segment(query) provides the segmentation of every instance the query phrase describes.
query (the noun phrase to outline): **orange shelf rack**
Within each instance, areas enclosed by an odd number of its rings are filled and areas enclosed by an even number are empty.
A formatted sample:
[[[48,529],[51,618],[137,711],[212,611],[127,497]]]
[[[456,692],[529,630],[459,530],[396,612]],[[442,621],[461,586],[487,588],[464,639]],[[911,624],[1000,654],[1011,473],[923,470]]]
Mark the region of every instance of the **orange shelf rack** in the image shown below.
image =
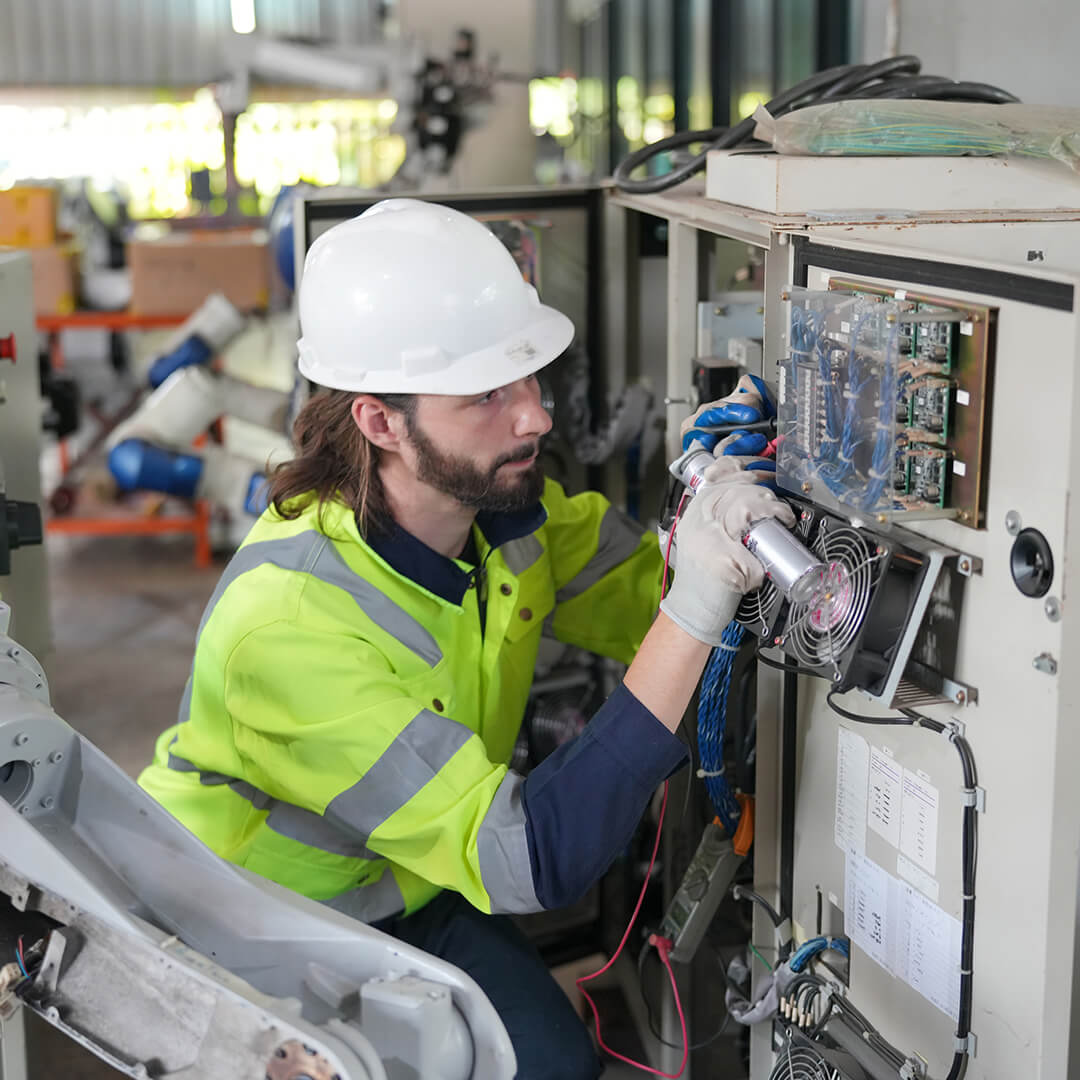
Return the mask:
[[[210,510],[205,501],[196,500],[191,514],[116,514],[88,516],[51,514],[46,523],[47,532],[58,534],[104,536],[127,535],[150,535],[170,533],[189,533],[194,537],[195,563],[198,568],[208,568],[212,563],[209,535]],[[51,367],[55,371],[63,371],[65,363],[61,341],[61,331],[68,329],[103,329],[111,331],[160,329],[177,326],[184,322],[188,315],[152,315],[129,311],[95,311],[81,310],[65,314],[37,315],[36,322],[37,329],[46,334]],[[68,474],[72,466],[65,440],[59,440],[59,458],[62,478]]]

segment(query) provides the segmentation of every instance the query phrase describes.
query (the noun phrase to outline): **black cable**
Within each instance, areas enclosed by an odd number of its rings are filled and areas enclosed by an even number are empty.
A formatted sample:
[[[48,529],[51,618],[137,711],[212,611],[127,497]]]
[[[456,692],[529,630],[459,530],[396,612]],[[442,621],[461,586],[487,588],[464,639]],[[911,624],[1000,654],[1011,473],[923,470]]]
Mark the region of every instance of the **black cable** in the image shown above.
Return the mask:
[[[656,1040],[666,1047],[679,1050],[683,1049],[682,1044],[671,1043],[662,1036],[658,1030],[654,1011],[646,989],[646,981],[644,977],[644,965],[648,954],[655,951],[651,946],[644,944],[639,952],[637,964],[638,979],[641,996],[646,1008],[647,1022],[651,1033]],[[705,1040],[692,1044],[687,1047],[688,1052],[694,1052],[712,1044],[724,1034],[731,1019],[731,1014],[726,1012],[720,1028]],[[727,977],[725,971],[725,982]]]
[[[767,666],[786,673],[822,678],[826,677],[821,672],[799,666],[795,661],[789,664],[785,661],[777,661],[765,656],[760,650],[757,653],[757,660]]]
[[[892,726],[901,725],[913,726],[915,721],[905,716],[893,716],[879,717],[854,713],[836,704],[832,697],[841,691],[831,690],[826,694],[826,702],[832,710],[844,718],[861,723]]]
[[[775,928],[779,928],[784,923],[784,917],[761,895],[744,885],[736,884],[732,889],[732,894],[735,900],[747,899],[762,907],[772,922]]]
[[[827,101],[876,97],[971,101],[987,103],[1018,102],[1011,93],[989,84],[954,81],[946,78],[921,74],[921,62],[918,57],[907,55],[888,59],[869,65],[844,65],[819,72],[777,95],[764,106],[774,119],[797,109]],[[675,186],[704,169],[709,150],[753,144],[754,118],[748,117],[734,125],[676,133],[633,152],[616,167],[613,174],[616,185],[623,191],[639,194],[657,193]],[[685,163],[660,176],[637,179],[630,177],[633,171],[658,155],[695,144],[705,144],[704,148]]]

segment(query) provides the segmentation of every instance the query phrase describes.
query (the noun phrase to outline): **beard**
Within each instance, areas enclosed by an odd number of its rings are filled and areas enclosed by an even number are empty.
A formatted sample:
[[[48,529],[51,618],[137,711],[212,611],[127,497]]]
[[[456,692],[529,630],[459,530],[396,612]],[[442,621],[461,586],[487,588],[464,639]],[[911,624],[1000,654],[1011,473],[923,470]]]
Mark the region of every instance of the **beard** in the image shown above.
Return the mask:
[[[527,460],[539,451],[539,442],[498,457],[490,467],[482,468],[469,459],[442,453],[409,418],[409,435],[417,455],[417,475],[420,480],[477,512],[517,512],[533,506],[540,498],[544,485],[544,472],[539,460],[526,470],[520,470],[508,477],[498,477],[498,471],[504,464]]]

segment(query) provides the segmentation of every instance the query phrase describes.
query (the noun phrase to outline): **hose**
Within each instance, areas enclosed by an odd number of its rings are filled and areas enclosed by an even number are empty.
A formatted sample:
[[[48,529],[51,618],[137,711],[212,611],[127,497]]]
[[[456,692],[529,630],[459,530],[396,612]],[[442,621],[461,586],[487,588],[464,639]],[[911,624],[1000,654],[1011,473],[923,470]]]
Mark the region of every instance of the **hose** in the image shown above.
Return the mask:
[[[775,96],[764,106],[773,117],[825,101],[877,97],[965,101],[1000,104],[1019,101],[1011,93],[989,84],[954,81],[941,76],[921,75],[921,60],[912,54],[868,64],[843,65],[819,72]],[[652,194],[672,188],[703,170],[709,150],[728,149],[755,142],[752,137],[756,122],[751,116],[733,125],[701,130],[679,132],[643,147],[627,156],[615,169],[613,175],[616,186],[627,193]],[[660,176],[634,179],[630,176],[634,170],[660,154],[698,143],[705,143],[705,148],[685,163]]]

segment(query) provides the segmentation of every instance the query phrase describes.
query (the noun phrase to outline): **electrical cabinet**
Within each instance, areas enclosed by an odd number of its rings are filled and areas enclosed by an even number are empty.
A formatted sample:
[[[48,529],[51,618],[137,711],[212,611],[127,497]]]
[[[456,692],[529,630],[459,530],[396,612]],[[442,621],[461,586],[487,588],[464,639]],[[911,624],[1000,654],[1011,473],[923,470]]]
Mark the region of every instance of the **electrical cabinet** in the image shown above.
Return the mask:
[[[1080,1076],[1079,952],[1080,789],[1072,772],[1080,759],[1078,618],[1069,609],[1080,545],[1080,508],[1072,490],[1080,465],[1075,419],[1080,413],[1080,184],[1063,169],[1026,188],[1013,160],[996,196],[984,162],[927,158],[907,209],[875,208],[875,179],[889,192],[890,159],[823,163],[831,180],[802,211],[779,213],[747,177],[738,187],[743,206],[708,197],[692,182],[655,196],[608,195],[627,225],[660,217],[667,225],[666,316],[667,459],[679,454],[679,426],[692,404],[699,306],[726,286],[714,268],[734,251],[760,274],[762,374],[778,391],[778,483],[799,511],[799,531],[835,574],[829,601],[799,611],[767,588],[747,598],[739,615],[766,655],[789,671],[759,666],[757,704],[757,791],[754,889],[792,920],[796,944],[820,933],[850,939],[850,961],[840,977],[823,972],[902,1057],[893,1063],[840,1032],[831,1042],[874,1076],[947,1076],[963,1054],[972,1080]],[[826,1046],[783,1018],[751,1029],[751,1079],[815,1075],[803,1059]],[[757,910],[752,943],[764,958],[778,956],[773,923]],[[722,1017],[724,987],[719,978],[708,994]],[[672,1049],[660,1064],[677,1067],[680,1053]],[[975,774],[957,750],[969,746]],[[975,862],[974,893],[964,864]],[[846,1076],[841,1056],[828,1064]]]
[[[41,499],[40,460],[43,411],[34,323],[30,257],[27,251],[0,249],[0,493],[13,502],[39,504]],[[51,644],[45,553],[38,536],[37,545],[23,544],[9,550],[8,542],[0,546],[8,555],[10,573],[0,577],[0,598],[13,608],[11,635],[46,663]],[[0,520],[0,528],[15,532],[15,512],[11,509],[9,520]]]

